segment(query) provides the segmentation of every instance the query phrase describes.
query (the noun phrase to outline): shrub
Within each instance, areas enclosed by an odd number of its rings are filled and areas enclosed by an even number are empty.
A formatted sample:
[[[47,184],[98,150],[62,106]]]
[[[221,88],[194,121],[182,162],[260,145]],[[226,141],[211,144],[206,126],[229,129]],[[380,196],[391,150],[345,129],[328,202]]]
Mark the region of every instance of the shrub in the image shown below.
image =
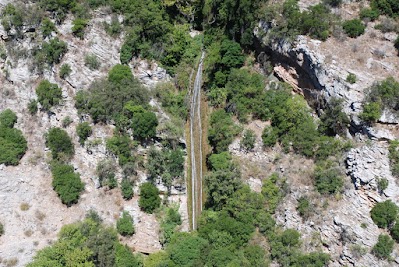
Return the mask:
[[[61,101],[62,95],[62,90],[55,84],[50,83],[48,80],[42,80],[36,89],[36,93],[38,97],[38,100],[41,105],[45,110],[49,110],[52,106],[57,105]]]
[[[62,123],[61,123],[63,128],[65,128],[69,126],[73,121],[70,116],[66,116],[62,121]]]
[[[159,196],[159,191],[157,187],[151,183],[147,182],[148,183],[143,183],[140,187],[140,194],[139,205],[141,209],[147,213],[153,213],[155,209],[156,209],[160,206],[161,202],[161,198]]]
[[[87,54],[89,55],[86,55],[84,60],[85,62],[85,66],[86,66],[91,70],[98,70],[100,68],[101,64],[98,59],[96,55],[92,54]]]
[[[64,42],[59,40],[58,37],[54,37],[56,38],[52,39],[48,42],[43,42],[40,52],[44,54],[45,60],[49,65],[58,64],[66,53],[68,49],[67,47],[67,43]]]
[[[375,0],[371,1],[371,8],[377,10],[378,10],[383,14],[394,17],[398,15],[399,15],[399,6],[397,1],[395,0]]]
[[[17,117],[15,113],[11,110],[10,109],[6,109],[0,113],[0,127],[13,128],[15,123],[17,122]]]
[[[0,113],[0,164],[11,165],[18,165],[20,160],[25,153],[27,149],[27,144],[26,140],[19,129],[12,128],[17,120],[15,113],[8,109]]]
[[[278,137],[277,130],[271,126],[266,126],[263,131],[262,134],[262,140],[265,147],[271,147],[275,145],[278,140]]]
[[[356,82],[357,78],[355,74],[351,73],[349,73],[346,78],[346,81],[351,84],[357,83]]]
[[[378,190],[381,193],[388,188],[389,182],[386,178],[378,178],[377,180],[377,184]]]
[[[269,178],[263,181],[262,186],[262,194],[265,198],[267,202],[267,210],[270,214],[274,214],[275,211],[280,201],[283,197],[283,193],[280,189],[280,185],[278,184],[279,178],[278,174],[277,173],[273,173]]]
[[[243,137],[240,142],[241,148],[243,148],[246,150],[252,150],[255,146],[256,137],[254,132],[251,130],[246,130],[244,133]]]
[[[211,115],[210,120],[210,128],[208,134],[208,139],[210,143],[214,150],[218,153],[225,151],[227,151],[228,147],[233,140],[234,137],[238,134],[238,130],[233,121],[230,114],[227,113],[222,109],[214,111]]]
[[[82,39],[84,38],[84,30],[87,25],[87,21],[84,19],[78,18],[73,21],[72,31],[73,35],[74,35],[79,38]]]
[[[343,28],[346,33],[350,37],[355,38],[363,34],[365,30],[366,27],[365,26],[360,19],[354,19],[346,21],[343,24]]]
[[[114,155],[118,157],[118,161],[120,166],[122,167],[127,164],[130,163],[134,163],[136,160],[133,153],[132,153],[135,147],[135,144],[128,135],[117,135],[106,140],[106,146],[107,150],[114,154]]]
[[[71,74],[72,70],[69,64],[65,64],[61,65],[59,72],[59,76],[61,79],[65,79],[67,77]]]
[[[98,163],[96,170],[96,173],[99,179],[100,186],[107,186],[111,189],[116,187],[117,185],[117,181],[115,178],[116,167],[113,161],[109,160],[103,160]],[[123,188],[122,191],[123,193]]]
[[[121,184],[121,190],[123,198],[127,200],[131,199],[133,196],[133,190],[131,181],[127,178],[123,178]]]
[[[131,215],[126,211],[123,211],[122,216],[122,217],[118,219],[116,226],[118,233],[124,236],[129,236],[133,235],[135,231],[133,223],[133,219]]]
[[[4,226],[0,221],[0,236],[2,236],[3,235],[5,231],[4,230]]]
[[[371,216],[372,219],[377,226],[381,228],[386,228],[391,226],[395,220],[397,216],[398,212],[398,207],[390,200],[389,200],[382,202],[378,203],[372,208],[370,212]]]
[[[398,55],[399,53],[399,36],[398,36],[395,41],[394,43],[394,47],[398,50]]]
[[[50,149],[51,150],[53,159],[57,160],[64,159],[64,157],[69,158],[73,156],[74,154],[74,147],[71,140],[66,131],[60,128],[51,128],[46,135],[46,144]]]
[[[372,21],[376,20],[379,16],[380,15],[379,11],[371,8],[364,8],[360,10],[360,18],[362,19],[366,19],[366,18]]]
[[[323,0],[323,3],[327,5],[329,5],[333,7],[338,7],[342,4],[342,0]]]
[[[397,112],[399,105],[399,83],[392,77],[385,78],[386,79],[376,83],[370,88],[367,94],[366,98],[371,102],[381,102],[382,107],[390,109]]]
[[[334,136],[337,134],[343,136],[346,134],[346,130],[350,122],[349,118],[343,110],[343,104],[342,106],[343,100],[336,98],[331,98],[328,104],[323,113],[320,117],[321,122],[319,127],[319,131],[324,134],[330,136]]]
[[[399,225],[398,220],[396,220],[395,225],[390,229],[390,233],[393,239],[398,243],[399,243]]]
[[[76,128],[76,131],[79,138],[79,143],[83,146],[85,141],[86,141],[88,137],[92,134],[92,129],[88,122],[84,122],[79,124],[78,124]]]
[[[49,19],[48,18],[44,18],[42,22],[41,29],[42,34],[44,38],[51,36],[52,32],[56,32],[56,28],[54,23]]]
[[[156,135],[156,128],[158,125],[158,120],[154,112],[148,111],[143,111],[145,112],[140,112],[133,115],[131,126],[133,130],[133,136],[137,139],[141,141],[148,140],[146,139],[154,138]]]
[[[81,180],[79,174],[74,172],[74,167],[70,165],[64,164],[57,162],[53,162],[51,168],[53,176],[52,186],[59,196],[63,204],[70,206],[73,204],[77,203],[81,192],[84,190],[84,185]]]
[[[372,252],[377,258],[384,259],[389,259],[392,252],[393,251],[394,241],[387,235],[380,234],[378,238],[378,242],[375,245],[372,250]]]
[[[303,196],[298,199],[298,204],[297,208],[296,208],[299,214],[302,218],[307,219],[310,215],[312,208],[311,204],[308,198],[304,196]]]
[[[38,109],[37,100],[33,100],[35,99],[31,100],[28,104],[28,110],[31,115],[33,115],[37,113]]]
[[[399,141],[397,140],[390,142],[389,151],[389,155],[391,171],[394,176],[399,177]]]
[[[330,160],[326,160],[318,163],[315,168],[313,176],[314,176],[315,186],[318,192],[322,194],[333,194],[341,191],[344,183],[341,169],[339,167],[337,164]]]
[[[381,116],[381,104],[378,102],[371,102],[369,103],[365,103],[363,106],[363,111],[360,113],[359,118],[364,121],[367,122],[374,122],[378,120]]]

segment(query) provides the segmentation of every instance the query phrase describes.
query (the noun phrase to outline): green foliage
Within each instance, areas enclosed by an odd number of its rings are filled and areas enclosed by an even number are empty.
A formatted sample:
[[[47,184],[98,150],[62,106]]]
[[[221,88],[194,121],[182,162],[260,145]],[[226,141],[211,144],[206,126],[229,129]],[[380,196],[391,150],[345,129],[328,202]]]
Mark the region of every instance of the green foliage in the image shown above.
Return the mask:
[[[372,208],[370,212],[371,216],[372,219],[377,226],[381,228],[386,228],[392,226],[397,217],[398,211],[398,207],[390,200],[389,200],[382,202],[378,203]]]
[[[298,199],[298,205],[296,208],[299,214],[303,219],[307,219],[310,215],[312,211],[312,206],[309,200],[306,196],[303,196]]]
[[[101,65],[96,55],[92,54],[87,54],[84,59],[85,65],[86,66],[91,70],[97,70],[99,69]]]
[[[148,153],[148,162],[146,168],[149,174],[149,178],[153,181],[160,178],[165,186],[169,189],[172,185],[173,181],[178,180],[182,181],[184,177],[184,153],[180,148],[174,149],[164,148],[160,151],[156,150],[155,148],[151,148]]]
[[[61,123],[63,128],[67,128],[73,121],[70,116],[66,116],[62,121]]]
[[[344,136],[346,132],[347,126],[349,125],[350,121],[348,117],[344,111],[343,113],[343,105],[342,107],[343,100],[336,98],[332,98],[328,104],[326,108],[324,113],[320,117],[321,123],[319,127],[319,131],[326,135],[333,136],[337,134]]]
[[[0,164],[11,165],[18,165],[20,160],[25,153],[27,149],[27,144],[26,140],[19,129],[12,128],[17,120],[15,113],[8,109],[0,113],[0,150],[3,153],[0,153]]]
[[[133,114],[132,122],[131,126],[133,130],[133,136],[137,139],[141,141],[144,141],[155,137],[156,135],[156,128],[158,125],[158,120],[154,112],[149,111],[145,111],[143,112],[138,112]]]
[[[140,187],[140,192],[139,207],[144,211],[147,213],[152,213],[159,207],[161,203],[161,199],[159,196],[159,191],[156,186],[151,183],[147,182],[148,183],[143,183]]]
[[[273,128],[272,126],[266,126],[263,131],[262,134],[262,140],[265,147],[271,147],[275,145],[278,140],[278,137],[277,128]]]
[[[399,177],[399,140],[395,140],[390,142],[389,151],[389,155],[391,171],[394,176]]]
[[[64,205],[70,206],[73,204],[77,203],[81,192],[84,190],[84,185],[81,180],[79,174],[74,172],[74,167],[70,165],[64,164],[57,162],[53,162],[51,167],[53,178],[52,185],[54,189],[57,193],[61,200]],[[56,127],[52,129],[57,129]]]
[[[61,60],[68,50],[67,45],[64,41],[60,41],[57,36],[54,38],[49,40],[49,42],[43,42],[42,46],[40,50],[36,52],[35,57],[38,57],[43,56],[46,63],[48,63],[50,66],[56,64],[60,63]]]
[[[0,221],[0,237],[3,235],[5,231],[4,230],[4,226]]]
[[[378,177],[377,182],[378,191],[381,193],[388,188],[389,182],[386,178],[379,178]]]
[[[395,17],[399,15],[399,3],[395,0],[372,0],[371,3],[371,7],[372,9],[380,11],[383,14],[390,16]]]
[[[348,20],[343,23],[343,25],[342,25],[344,30],[349,37],[355,38],[363,34],[365,30],[366,26],[364,25],[360,19],[351,19],[353,20]]]
[[[24,23],[24,11],[18,6],[14,6],[14,5],[10,3],[6,5],[2,11],[2,18],[1,23],[5,31],[9,34],[13,28],[16,32],[18,36],[22,34],[22,30]]]
[[[134,226],[133,223],[133,219],[131,215],[126,211],[123,211],[122,216],[117,221],[116,228],[119,234],[123,235],[124,236],[130,236],[134,234],[135,232]]]
[[[69,64],[66,63],[66,64],[61,65],[59,72],[59,76],[61,79],[65,79],[67,77],[71,74],[72,70]]]
[[[215,154],[211,154],[208,159],[208,169],[212,171],[223,170],[228,170],[233,167],[232,158],[230,153],[228,152],[221,152],[223,153]]]
[[[79,113],[86,113],[90,114],[94,122],[107,122],[116,119],[123,114],[124,108],[127,102],[132,101],[133,104],[138,105],[145,105],[149,100],[148,91],[140,84],[138,80],[134,78],[128,66],[116,65],[110,71],[107,80],[98,80],[92,83],[88,91],[79,91],[75,98],[75,106],[78,110]]]
[[[174,85],[170,83],[164,83],[166,84],[161,84],[156,87],[156,96],[159,98],[163,108],[168,112],[174,116],[181,119],[186,120],[188,113],[187,89],[180,91],[176,89]]]
[[[42,80],[36,89],[36,93],[38,97],[38,100],[41,105],[43,109],[48,110],[54,105],[58,105],[62,98],[62,90],[55,84],[51,83],[47,80]]]
[[[56,32],[57,31],[54,23],[48,18],[44,18],[42,22],[41,29],[42,34],[44,38],[49,37],[51,37],[52,32]]]
[[[351,84],[357,83],[356,82],[357,78],[355,74],[351,73],[349,73],[346,78],[346,81]]]
[[[363,111],[359,114],[360,119],[366,122],[374,122],[378,120],[381,116],[382,115],[381,106],[380,102],[371,102],[369,103],[365,103],[363,106]]]
[[[324,160],[326,161],[321,161],[316,165],[313,176],[314,176],[315,186],[318,192],[322,194],[332,194],[337,193],[341,191],[344,183],[342,171],[336,163],[330,160]]]
[[[240,143],[240,146],[246,150],[252,150],[255,146],[256,137],[254,132],[251,130],[247,130],[245,131]]]
[[[73,24],[71,31],[72,30],[73,35],[81,39],[84,39],[84,32],[86,25],[87,27],[87,22],[85,19],[77,18],[72,22]]]
[[[53,15],[58,24],[60,24],[65,18],[69,11],[73,9],[76,5],[77,4],[76,0],[40,0],[39,2],[40,6],[44,8],[45,10],[49,11],[54,14]]]
[[[109,24],[105,22],[104,23],[104,27],[107,34],[114,37],[118,36],[121,32],[122,31],[122,27],[118,19],[118,17],[116,14],[112,14],[111,18],[111,22]]]
[[[169,243],[173,235],[176,231],[177,226],[182,224],[180,223],[182,223],[181,217],[177,208],[178,207],[169,207],[171,208],[167,208],[166,212],[160,226],[161,230],[160,236],[160,240],[161,244],[165,245]]]
[[[393,239],[398,243],[399,243],[399,226],[398,219],[397,219],[394,226],[390,229],[390,233]]]
[[[13,128],[15,124],[17,121],[17,117],[15,113],[11,110],[10,109],[6,109],[0,113],[0,127],[5,128]]]
[[[398,36],[395,41],[394,43],[394,47],[398,50],[398,55],[399,53],[399,36]]]
[[[330,12],[329,8],[321,4],[309,7],[309,11],[302,11],[301,18],[299,26],[302,34],[307,34],[314,38],[316,38],[324,41],[328,38],[329,34],[330,23]]]
[[[241,187],[242,183],[240,179],[240,172],[237,167],[231,163],[228,169],[221,169],[213,171],[209,173],[205,176],[205,182],[208,196],[206,206],[212,208],[216,210],[220,210],[226,203],[228,199],[232,196],[235,191]]]
[[[127,178],[123,178],[121,184],[121,189],[122,195],[124,199],[129,200],[132,198],[134,193],[133,190],[131,181]]]
[[[122,167],[127,164],[130,163],[134,163],[136,160],[134,156],[133,151],[135,148],[135,144],[131,139],[129,136],[123,135],[116,135],[106,140],[106,146],[107,150],[114,154],[114,155],[118,157],[118,161],[120,166]]]
[[[116,169],[116,167],[113,161],[109,160],[103,160],[98,163],[98,164],[96,168],[96,173],[99,179],[100,186],[107,186],[111,189],[116,187],[117,185],[117,181],[115,177]]]
[[[370,102],[381,102],[382,107],[390,109],[394,111],[398,110],[399,102],[399,83],[392,77],[385,78],[386,79],[376,83],[369,89],[367,96],[367,100]]]
[[[281,191],[279,182],[281,182],[277,173],[273,173],[268,179],[264,180],[262,186],[262,194],[265,198],[267,202],[267,209],[269,213],[274,214],[275,211],[279,203],[283,197],[283,192]]]
[[[372,250],[372,252],[377,258],[384,259],[390,259],[390,254],[391,254],[393,250],[394,242],[388,235],[380,234],[378,238],[378,241],[374,246]]]
[[[201,256],[201,251],[207,246],[208,242],[204,239],[195,235],[181,232],[182,233],[176,233],[172,238],[167,248],[167,252],[172,262],[177,266],[194,266],[200,262]]]
[[[379,17],[380,13],[378,10],[370,8],[362,8],[360,11],[360,18],[364,20],[365,19],[367,18],[368,19],[371,21],[374,21]]]
[[[338,7],[342,4],[342,0],[323,0],[323,3],[327,5],[329,5],[333,7]]]
[[[64,157],[69,158],[73,156],[75,151],[74,152],[74,147],[70,137],[68,135],[66,131],[60,128],[51,128],[46,135],[46,146],[50,148],[52,155],[53,159],[57,160],[64,159]]]
[[[209,124],[210,122],[210,128],[208,132],[208,139],[215,152],[219,153],[225,151],[227,151],[228,147],[233,140],[233,139],[238,133],[238,129],[231,118],[230,114],[227,113],[222,109],[215,111],[211,114]]]
[[[76,131],[79,138],[79,143],[83,146],[85,141],[86,141],[88,137],[92,134],[92,129],[89,123],[87,122],[82,122],[84,123],[79,123],[76,128]]]
[[[101,224],[101,220],[94,219],[93,216],[89,216],[83,221],[68,225],[63,226],[59,234],[59,239],[50,246],[39,251],[34,257],[33,262],[27,265],[29,267],[37,267],[50,266],[54,267],[67,266],[80,266],[85,267],[104,266],[127,267],[137,267],[142,266],[138,258],[134,256],[129,248],[119,243],[116,231],[112,228],[106,227]]]

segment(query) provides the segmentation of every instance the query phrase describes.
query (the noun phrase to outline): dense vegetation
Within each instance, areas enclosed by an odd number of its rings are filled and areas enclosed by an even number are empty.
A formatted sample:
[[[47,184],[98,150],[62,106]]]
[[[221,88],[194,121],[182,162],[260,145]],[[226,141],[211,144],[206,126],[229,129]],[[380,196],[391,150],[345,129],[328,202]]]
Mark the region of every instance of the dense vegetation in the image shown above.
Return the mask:
[[[122,215],[117,221],[116,228],[119,234],[120,234],[124,236],[129,236],[133,235],[135,231],[132,217],[127,211],[123,211]]]
[[[74,147],[71,139],[65,130],[55,127],[50,129],[46,135],[46,144],[50,149],[54,160],[63,160],[71,158],[74,154]]]
[[[394,140],[396,141],[391,141],[389,148],[389,155],[391,171],[394,176],[399,177],[399,140]]]
[[[145,183],[143,183],[140,187],[140,192],[139,207],[144,211],[148,213],[152,213],[159,207],[161,203],[161,199],[159,196],[159,191],[157,187],[153,184],[149,182]]]
[[[49,110],[51,107],[60,103],[62,96],[62,92],[61,88],[59,88],[57,84],[50,83],[48,80],[45,80],[41,81],[36,89],[36,93],[38,97],[38,101],[41,105],[44,110]]]
[[[17,117],[15,113],[8,108],[0,113],[0,164],[11,165],[18,165],[20,160],[25,153],[27,149],[27,142],[22,133],[19,129],[14,128],[14,126],[17,121]]]

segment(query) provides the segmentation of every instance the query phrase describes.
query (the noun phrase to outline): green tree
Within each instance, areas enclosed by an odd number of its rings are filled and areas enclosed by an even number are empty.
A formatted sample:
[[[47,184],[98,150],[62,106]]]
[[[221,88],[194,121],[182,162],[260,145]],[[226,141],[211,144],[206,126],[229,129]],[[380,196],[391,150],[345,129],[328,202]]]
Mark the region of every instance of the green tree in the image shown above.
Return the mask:
[[[56,28],[54,23],[49,19],[48,18],[44,18],[42,22],[41,29],[42,34],[44,38],[49,37],[51,36],[52,32],[56,32]]]
[[[98,163],[96,170],[96,173],[99,179],[100,186],[107,186],[111,189],[116,187],[117,185],[117,181],[115,177],[116,169],[115,163],[113,161],[109,160],[103,160]]]
[[[355,38],[363,34],[365,30],[366,26],[364,25],[360,19],[351,19],[353,20],[348,20],[343,23],[343,27],[344,31],[348,34],[349,37]]]
[[[337,165],[337,164],[330,160],[325,160],[327,161],[322,161],[317,164],[313,174],[316,188],[319,193],[323,194],[333,194],[341,191],[344,183],[341,169]]]
[[[371,216],[372,219],[377,226],[381,228],[386,228],[391,226],[395,221],[397,217],[398,211],[398,207],[390,200],[389,200],[382,202],[378,203],[372,208],[370,212]]]
[[[161,203],[161,199],[159,196],[159,191],[156,186],[151,183],[148,182],[144,183],[140,186],[140,194],[139,205],[141,209],[147,213],[152,213],[159,207]]]
[[[15,113],[10,109],[6,109],[0,113],[0,127],[11,128],[13,128],[15,123],[17,122],[17,117]]]
[[[208,132],[208,139],[212,147],[214,148],[215,152],[219,153],[227,150],[234,137],[238,134],[238,130],[233,121],[230,115],[222,109],[214,111],[211,115],[210,120],[210,128]]]
[[[71,158],[74,154],[74,147],[70,137],[68,135],[66,131],[60,128],[55,127],[50,129],[46,135],[46,144],[50,149],[51,150],[53,159],[58,160],[62,159],[64,157]]]
[[[67,77],[71,74],[72,70],[69,64],[65,64],[61,65],[59,72],[59,76],[61,79],[65,79]]]
[[[123,178],[125,179],[122,179],[121,186],[122,195],[124,199],[128,200],[132,198],[134,193],[133,190],[131,181],[127,178]]]
[[[74,168],[73,166],[60,163],[54,161],[51,167],[53,177],[52,186],[59,196],[63,204],[70,206],[73,204],[77,203],[81,192],[84,190],[84,185],[81,181],[79,174],[74,172]]]
[[[139,261],[133,254],[130,249],[127,245],[123,246],[122,244],[116,244],[115,249],[115,267],[141,267],[142,265]]]
[[[131,215],[126,211],[123,211],[122,216],[117,221],[116,227],[119,234],[123,235],[124,236],[129,236],[133,235],[135,231],[133,223],[133,219]]]
[[[49,42],[43,42],[40,52],[43,53],[46,62],[50,65],[59,64],[64,55],[66,54],[68,50],[67,45],[68,44],[63,41],[59,40],[59,39],[60,38],[56,37],[54,38],[49,40]]]
[[[33,100],[35,99],[31,100],[28,104],[28,110],[31,115],[35,115],[37,113],[38,109],[37,102],[38,104],[37,100]]]
[[[396,219],[395,225],[390,229],[390,233],[393,239],[398,243],[399,243],[399,226],[398,219]]]
[[[38,97],[39,102],[43,108],[43,109],[48,110],[53,106],[59,104],[62,98],[62,90],[55,84],[51,83],[47,80],[42,80],[36,89],[36,93]]]
[[[146,140],[150,138],[154,138],[156,134],[156,128],[158,125],[158,120],[155,114],[156,113],[144,111],[146,112],[142,112],[134,114],[132,120],[132,124],[133,134],[135,138],[142,141]]]
[[[88,137],[92,134],[92,129],[89,123],[87,122],[82,122],[84,123],[79,123],[76,128],[76,131],[79,138],[79,143],[83,146],[85,141],[86,141]]]
[[[378,102],[372,102],[368,103],[365,103],[363,106],[363,111],[360,113],[359,118],[366,122],[374,122],[378,120],[381,116],[381,104]]]
[[[136,161],[135,157],[133,153],[134,150],[136,145],[131,139],[129,136],[125,135],[116,135],[106,140],[106,146],[107,150],[114,154],[114,155],[118,157],[118,161],[120,166],[122,167],[130,163],[135,163]]]
[[[278,185],[279,177],[277,173],[273,173],[268,179],[264,180],[262,186],[262,194],[266,200],[267,202],[267,210],[273,215],[279,203],[283,196],[283,193]]]
[[[84,39],[84,32],[85,28],[87,25],[87,21],[84,19],[80,18],[76,18],[72,23],[73,23],[72,30],[73,35],[81,39]]]
[[[201,253],[203,249],[207,246],[208,242],[204,239],[193,234],[179,232],[174,235],[171,240],[167,248],[167,251],[173,263],[177,266],[191,266],[200,265],[201,261]]]
[[[377,257],[381,259],[389,259],[392,252],[393,251],[394,241],[387,235],[380,234],[378,238],[378,242],[375,245],[372,250],[372,253]]]

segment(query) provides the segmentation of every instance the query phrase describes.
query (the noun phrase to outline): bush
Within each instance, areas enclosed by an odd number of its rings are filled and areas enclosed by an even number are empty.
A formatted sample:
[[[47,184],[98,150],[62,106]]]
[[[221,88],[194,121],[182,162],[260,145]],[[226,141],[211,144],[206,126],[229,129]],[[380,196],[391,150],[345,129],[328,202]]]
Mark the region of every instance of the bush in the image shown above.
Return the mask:
[[[130,163],[134,163],[136,160],[133,153],[132,153],[135,148],[135,144],[128,135],[117,135],[106,140],[106,146],[107,150],[114,154],[114,155],[118,157],[118,161],[120,166],[122,167],[127,164]]]
[[[42,22],[41,31],[44,38],[49,37],[51,36],[52,32],[56,32],[56,28],[54,23],[49,19],[48,18],[44,18]]]
[[[399,243],[399,225],[398,220],[396,220],[395,225],[390,229],[390,233],[393,239],[398,243]]]
[[[51,150],[53,159],[58,160],[72,157],[74,154],[74,147],[70,137],[68,135],[66,131],[60,128],[51,128],[46,135],[46,144],[50,149]]]
[[[0,113],[0,127],[11,128],[13,128],[15,123],[17,122],[17,117],[15,113],[11,110],[10,109],[6,109]]]
[[[73,204],[77,203],[81,192],[84,190],[84,185],[81,180],[79,174],[74,172],[74,167],[70,165],[64,164],[57,162],[53,162],[51,168],[53,176],[52,186],[59,196],[63,204],[70,206]]]
[[[365,30],[366,27],[365,26],[360,19],[354,19],[346,21],[343,24],[343,28],[346,33],[350,37],[355,38],[363,34]]]
[[[65,64],[61,65],[59,72],[59,76],[61,79],[65,79],[67,77],[71,74],[72,70],[69,64]]]
[[[96,173],[99,179],[100,186],[107,186],[111,189],[116,187],[117,185],[117,181],[115,178],[116,167],[113,161],[109,160],[103,160],[98,163],[96,170]]]
[[[5,231],[4,230],[4,226],[0,221],[0,236],[2,236],[3,235]]]
[[[375,245],[372,250],[372,252],[377,258],[384,259],[390,259],[390,254],[392,253],[394,244],[394,241],[387,235],[380,234],[378,238],[378,241]]]
[[[88,137],[92,134],[92,129],[88,122],[82,122],[84,123],[79,123],[76,128],[76,131],[79,138],[79,143],[83,146],[85,141],[86,141]]]
[[[381,202],[376,204],[370,211],[371,217],[375,224],[380,228],[385,228],[389,227],[393,224],[397,217],[398,211],[398,207],[390,200],[386,200],[388,201]]]
[[[378,102],[372,102],[368,103],[365,103],[363,106],[363,111],[360,113],[359,118],[364,121],[367,122],[375,122],[380,118],[382,114],[381,109],[381,104]]]
[[[368,92],[366,97],[369,102],[381,102],[383,108],[387,108],[397,112],[399,108],[399,83],[392,77],[385,78],[386,79],[376,83],[370,88]]]
[[[383,14],[394,17],[398,15],[399,15],[399,6],[397,1],[395,0],[375,0],[371,1],[371,8],[375,10],[378,10]]]
[[[148,183],[143,183],[140,187],[140,194],[139,205],[141,209],[147,213],[153,213],[155,209],[156,209],[160,206],[161,202],[161,198],[159,196],[159,191],[157,187],[151,183],[147,182]]]
[[[379,11],[371,8],[364,8],[360,10],[360,18],[362,19],[366,19],[366,18],[370,20],[370,21],[374,21],[378,18],[380,14]]]
[[[386,178],[379,178],[378,177],[377,182],[378,191],[381,193],[388,188],[389,182]]]
[[[71,23],[73,23],[72,30],[73,35],[81,39],[84,39],[84,30],[87,25],[87,21],[85,19],[77,18]]]
[[[27,149],[27,144],[26,140],[19,129],[12,128],[17,120],[15,113],[8,109],[0,113],[0,164],[11,165],[18,165],[20,160],[25,153]]]
[[[123,211],[122,216],[122,217],[117,220],[116,228],[117,228],[118,233],[124,236],[130,236],[134,234],[135,232],[135,231],[133,223],[133,219],[131,215],[126,211]]]
[[[330,136],[334,136],[337,134],[343,136],[346,134],[346,130],[350,122],[349,118],[343,110],[343,104],[342,106],[343,100],[336,98],[331,98],[327,106],[324,111],[325,111],[320,117],[321,122],[319,127],[319,131],[324,134]]]
[[[351,84],[357,83],[356,82],[357,78],[355,74],[351,73],[349,73],[346,78],[346,81]]]
[[[99,69],[101,64],[98,59],[96,55],[92,54],[87,54],[89,55],[86,55],[84,60],[85,62],[85,66],[89,68],[91,70],[97,70]]]
[[[62,98],[62,90],[55,84],[50,83],[48,80],[42,80],[36,89],[36,93],[38,97],[39,102],[43,108],[43,109],[48,110],[53,106],[59,104]]]
[[[312,207],[310,202],[308,198],[304,196],[303,196],[298,199],[298,204],[297,208],[296,208],[299,214],[303,219],[307,219],[309,217],[312,210]]]
[[[52,39],[48,42],[43,42],[42,47],[39,53],[43,53],[46,62],[50,65],[56,64],[60,63],[61,60],[68,50],[67,45],[64,41],[60,41],[57,36],[53,39]]]
[[[342,4],[342,0],[323,0],[323,3],[327,5],[329,5],[333,7],[338,7]]]
[[[208,139],[215,152],[219,153],[228,150],[228,146],[230,145],[234,138],[238,133],[238,128],[234,123],[232,119],[230,114],[227,113],[222,109],[214,111],[211,115],[210,120],[210,128],[208,134]]]
[[[399,140],[395,140],[390,142],[389,151],[389,155],[391,171],[394,176],[399,177]]]
[[[140,112],[133,114],[133,116],[131,126],[133,130],[133,136],[137,139],[141,141],[144,141],[148,139],[153,138],[156,136],[156,128],[158,125],[158,120],[154,112],[148,111],[143,111],[145,112]]]
[[[121,190],[123,198],[127,200],[131,199],[133,196],[133,190],[131,181],[127,178],[123,178],[121,184]]]
[[[313,174],[316,188],[319,193],[324,194],[333,194],[341,191],[344,183],[343,178],[342,172],[337,164],[330,160],[325,160],[327,161],[322,161],[317,164]]]
[[[394,47],[398,50],[398,55],[399,53],[399,36],[398,36],[395,41],[394,43]]]
[[[28,104],[28,110],[31,115],[35,115],[36,114],[38,110],[38,106],[37,103],[39,103],[35,100],[31,100]]]
[[[73,121],[70,116],[66,116],[62,121],[61,124],[63,128],[65,128],[69,126]]]
[[[245,131],[240,143],[241,148],[243,148],[248,151],[253,149],[255,146],[256,137],[254,132],[251,130],[247,130]]]
[[[267,210],[270,214],[274,214],[278,205],[283,197],[283,193],[281,189],[280,188],[281,184],[277,183],[279,182],[279,177],[277,173],[273,173],[269,178],[263,181],[262,186],[262,194],[265,198],[267,202]]]

